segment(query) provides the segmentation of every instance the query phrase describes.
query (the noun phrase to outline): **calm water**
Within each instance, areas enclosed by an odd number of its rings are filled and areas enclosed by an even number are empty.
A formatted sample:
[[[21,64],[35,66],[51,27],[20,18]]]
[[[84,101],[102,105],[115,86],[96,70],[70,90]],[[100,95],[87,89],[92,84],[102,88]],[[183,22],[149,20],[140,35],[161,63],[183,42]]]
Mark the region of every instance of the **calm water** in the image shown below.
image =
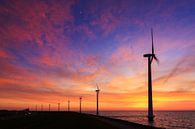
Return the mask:
[[[104,112],[100,112],[100,115],[106,116],[114,118],[126,120],[132,122],[134,122],[147,125],[151,125],[157,127],[163,127],[169,129],[195,129],[195,111],[158,111],[154,112],[155,116],[155,119],[153,123],[149,123],[146,116],[148,112],[144,111],[102,111]],[[89,113],[93,113],[94,115],[94,111]]]

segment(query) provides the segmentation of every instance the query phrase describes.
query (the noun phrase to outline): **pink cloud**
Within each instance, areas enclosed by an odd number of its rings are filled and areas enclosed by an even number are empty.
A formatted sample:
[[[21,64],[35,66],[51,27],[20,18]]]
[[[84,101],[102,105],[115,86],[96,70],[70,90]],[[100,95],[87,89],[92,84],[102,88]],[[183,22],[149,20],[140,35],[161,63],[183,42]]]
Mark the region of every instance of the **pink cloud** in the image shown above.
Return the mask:
[[[13,1],[13,8],[7,8],[2,10],[7,12],[11,15],[13,15],[19,18],[23,21],[24,21],[23,25],[14,25],[16,24],[11,25],[8,29],[7,37],[8,39],[11,37],[16,40],[20,42],[29,40],[32,41],[36,41],[37,45],[41,46],[40,47],[44,44],[41,39],[42,34],[45,33],[47,37],[48,41],[53,41],[52,37],[53,38],[57,39],[58,37],[57,36],[63,33],[63,28],[57,29],[54,26],[54,24],[59,25],[63,25],[65,20],[67,21],[71,21],[73,20],[73,16],[71,14],[71,5],[75,3],[75,1],[67,1],[64,3],[59,3],[61,2],[56,3],[51,6],[49,5],[45,2],[39,2],[39,3],[31,1],[25,2],[27,1]]]
[[[3,50],[0,50],[0,58],[10,58],[11,57],[8,53]]]

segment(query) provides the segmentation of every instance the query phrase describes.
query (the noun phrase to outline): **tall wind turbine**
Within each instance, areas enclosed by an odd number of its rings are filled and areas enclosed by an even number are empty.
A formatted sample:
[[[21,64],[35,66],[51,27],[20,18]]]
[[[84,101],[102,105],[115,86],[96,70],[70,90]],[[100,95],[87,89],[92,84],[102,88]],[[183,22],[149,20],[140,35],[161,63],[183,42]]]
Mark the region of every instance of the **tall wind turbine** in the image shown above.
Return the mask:
[[[157,61],[157,63],[159,62],[154,52],[153,36],[153,29],[151,29],[151,33],[152,45],[152,53],[146,54],[143,55],[143,56],[148,58],[148,119],[149,121],[153,121],[154,116],[153,113],[153,108],[152,93],[152,76],[151,67],[153,59]]]
[[[99,101],[99,94],[100,90],[97,84],[97,89],[95,90],[96,92],[96,105],[97,103],[96,107],[97,105],[96,110],[96,115],[99,115],[99,103],[98,105]]]
[[[82,102],[82,97],[78,98],[80,99],[80,112],[81,114],[81,110]]]

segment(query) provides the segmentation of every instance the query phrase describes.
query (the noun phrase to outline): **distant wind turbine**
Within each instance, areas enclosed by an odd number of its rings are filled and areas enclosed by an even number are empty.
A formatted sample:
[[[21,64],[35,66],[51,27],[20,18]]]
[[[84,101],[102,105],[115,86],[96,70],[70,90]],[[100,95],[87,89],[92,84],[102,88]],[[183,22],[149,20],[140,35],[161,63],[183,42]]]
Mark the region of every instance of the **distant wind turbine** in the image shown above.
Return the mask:
[[[60,110],[60,103],[58,103],[58,113]]]
[[[70,111],[70,100],[68,100],[68,111]]]
[[[49,103],[49,113],[50,111],[50,107],[51,107]]]
[[[37,104],[35,107],[35,111],[37,112]]]
[[[43,111],[43,104],[41,104],[41,111]]]
[[[82,102],[82,97],[79,98],[80,102],[80,112],[81,114]]]
[[[95,90],[96,94],[96,105],[97,103],[96,107],[97,105],[96,110],[96,115],[99,115],[99,94],[100,90],[97,84],[95,85],[97,85],[97,89]]]
[[[152,55],[151,53],[147,54],[144,54],[143,56],[148,58],[148,119],[149,121],[153,121],[154,117],[153,112],[153,108],[152,93],[152,76],[151,67],[153,59],[157,61],[157,63],[159,62],[154,52],[153,36],[153,29],[151,29],[151,33],[152,45]]]

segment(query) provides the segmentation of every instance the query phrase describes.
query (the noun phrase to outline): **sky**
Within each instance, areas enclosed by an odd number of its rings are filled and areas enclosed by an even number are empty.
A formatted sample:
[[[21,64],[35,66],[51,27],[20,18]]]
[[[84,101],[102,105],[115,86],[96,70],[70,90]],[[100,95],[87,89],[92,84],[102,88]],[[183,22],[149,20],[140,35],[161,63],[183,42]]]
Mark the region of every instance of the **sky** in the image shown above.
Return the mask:
[[[82,96],[82,104],[83,110],[95,110],[96,106],[96,95],[95,90],[98,83],[100,90],[99,100],[100,104],[100,110],[147,110],[147,58],[143,58],[143,54],[151,53],[151,40],[150,29],[153,28],[154,34],[154,42],[155,52],[160,62],[158,65],[155,61],[152,63],[153,85],[153,104],[155,110],[195,110],[195,23],[195,0],[107,0],[4,0],[0,0],[0,109],[23,109],[28,107],[34,111],[36,104],[39,111],[42,103],[44,110],[48,110],[48,104],[51,104],[51,110],[57,110],[57,103],[61,103],[61,109],[66,111],[68,99],[70,100],[71,110],[79,110],[79,97]]]

